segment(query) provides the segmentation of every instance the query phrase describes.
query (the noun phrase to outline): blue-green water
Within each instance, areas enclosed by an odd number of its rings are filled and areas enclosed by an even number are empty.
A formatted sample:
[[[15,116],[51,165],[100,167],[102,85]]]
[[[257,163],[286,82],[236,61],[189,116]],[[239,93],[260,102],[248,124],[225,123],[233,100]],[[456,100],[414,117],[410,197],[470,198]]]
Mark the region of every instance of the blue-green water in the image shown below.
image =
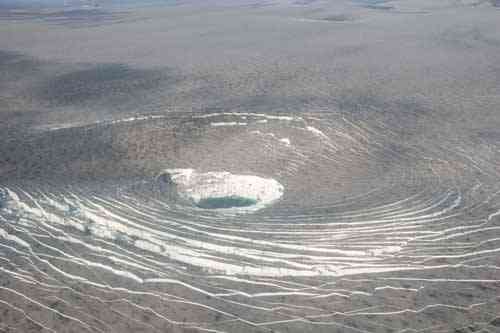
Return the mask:
[[[197,207],[207,209],[231,208],[236,207],[246,207],[254,205],[257,203],[257,200],[238,196],[228,196],[226,197],[213,197],[202,199],[196,204]]]

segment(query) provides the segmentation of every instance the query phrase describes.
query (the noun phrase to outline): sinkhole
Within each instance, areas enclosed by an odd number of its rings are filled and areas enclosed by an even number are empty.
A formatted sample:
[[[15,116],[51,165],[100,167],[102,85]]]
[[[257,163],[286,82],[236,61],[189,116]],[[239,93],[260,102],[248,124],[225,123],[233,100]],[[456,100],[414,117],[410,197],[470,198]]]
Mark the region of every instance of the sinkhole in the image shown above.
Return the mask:
[[[253,175],[243,175],[233,174],[227,171],[211,172],[199,172],[193,169],[167,169],[162,172],[158,178],[162,188],[162,192],[167,193],[169,198],[178,202],[203,209],[230,209],[244,211],[254,211],[265,207],[275,202],[282,196],[284,189],[283,185],[274,179],[261,177]]]

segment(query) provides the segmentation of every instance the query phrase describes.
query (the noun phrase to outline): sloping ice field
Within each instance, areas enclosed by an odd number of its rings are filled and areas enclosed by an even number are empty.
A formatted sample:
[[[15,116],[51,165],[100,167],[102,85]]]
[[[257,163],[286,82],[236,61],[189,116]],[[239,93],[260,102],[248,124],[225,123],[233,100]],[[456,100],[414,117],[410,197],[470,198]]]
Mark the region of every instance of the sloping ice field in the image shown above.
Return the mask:
[[[345,332],[349,333],[408,332],[500,332],[500,12],[495,1],[405,1],[196,2],[88,3],[0,2],[0,332]]]

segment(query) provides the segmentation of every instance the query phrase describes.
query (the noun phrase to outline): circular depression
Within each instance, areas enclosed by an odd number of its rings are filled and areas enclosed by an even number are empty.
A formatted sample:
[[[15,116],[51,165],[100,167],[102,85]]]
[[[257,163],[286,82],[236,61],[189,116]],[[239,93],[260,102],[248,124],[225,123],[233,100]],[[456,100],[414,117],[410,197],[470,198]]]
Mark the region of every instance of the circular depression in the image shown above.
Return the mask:
[[[193,169],[168,169],[163,171],[158,178],[163,191],[167,196],[167,198],[172,199],[206,209],[231,209],[241,211],[251,211],[260,209],[278,200],[283,195],[283,187],[277,180],[250,175],[235,175],[228,172],[220,172],[215,171],[203,173],[198,172]]]
[[[495,266],[490,263],[497,250],[494,232],[497,228],[499,212],[497,157],[489,153],[497,141],[485,141],[483,133],[457,147],[456,140],[430,140],[421,144],[402,138],[394,129],[368,119],[351,119],[339,114],[316,114],[270,115],[246,113],[182,114],[146,116],[44,132],[2,145],[2,188],[0,195],[1,236],[8,246],[1,250],[24,255],[12,258],[19,267],[26,256],[35,263],[28,267],[47,270],[51,276],[40,278],[46,282],[53,278],[68,284],[79,283],[97,290],[129,290],[140,293],[148,300],[164,297],[188,305],[192,319],[203,313],[208,317],[195,326],[214,330],[215,315],[247,324],[283,322],[283,315],[276,313],[261,321],[265,309],[281,304],[295,322],[306,316],[323,316],[331,297],[339,297],[344,310],[356,303],[342,303],[363,294],[367,303],[376,302],[375,288],[400,288],[418,292],[423,282],[452,281],[457,275],[468,281],[494,282]],[[181,310],[169,309],[170,318],[183,327]],[[359,291],[361,280],[349,280],[349,275],[365,277],[370,288]],[[478,288],[477,296],[488,292]],[[334,287],[343,280],[344,287]]]

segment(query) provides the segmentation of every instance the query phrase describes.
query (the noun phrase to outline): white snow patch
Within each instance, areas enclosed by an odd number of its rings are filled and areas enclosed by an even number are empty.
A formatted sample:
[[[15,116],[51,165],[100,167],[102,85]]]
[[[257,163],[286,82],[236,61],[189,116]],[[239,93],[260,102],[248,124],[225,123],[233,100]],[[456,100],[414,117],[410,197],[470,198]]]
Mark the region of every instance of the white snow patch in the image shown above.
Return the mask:
[[[307,126],[306,129],[311,132],[317,136],[324,138],[324,139],[329,140],[329,137],[320,130],[312,126]]]
[[[213,122],[212,121],[211,126],[215,127],[224,126],[245,126],[248,124],[245,122]]]
[[[267,119],[272,120],[296,121],[300,121],[303,120],[302,117],[292,116],[283,116],[271,115],[259,113],[252,113],[246,112],[242,113],[234,112],[221,112],[219,113],[213,113],[194,116],[192,117],[195,118],[208,118],[222,116],[231,116],[248,117],[248,116],[252,117],[265,118],[261,120],[263,120]]]
[[[291,144],[291,142],[289,138],[283,138],[279,140],[281,142],[288,146],[292,145]]]
[[[167,117],[163,115],[145,115],[143,116],[138,116],[120,119],[111,121],[112,124],[120,123],[125,122],[141,121],[146,120],[161,119]]]

